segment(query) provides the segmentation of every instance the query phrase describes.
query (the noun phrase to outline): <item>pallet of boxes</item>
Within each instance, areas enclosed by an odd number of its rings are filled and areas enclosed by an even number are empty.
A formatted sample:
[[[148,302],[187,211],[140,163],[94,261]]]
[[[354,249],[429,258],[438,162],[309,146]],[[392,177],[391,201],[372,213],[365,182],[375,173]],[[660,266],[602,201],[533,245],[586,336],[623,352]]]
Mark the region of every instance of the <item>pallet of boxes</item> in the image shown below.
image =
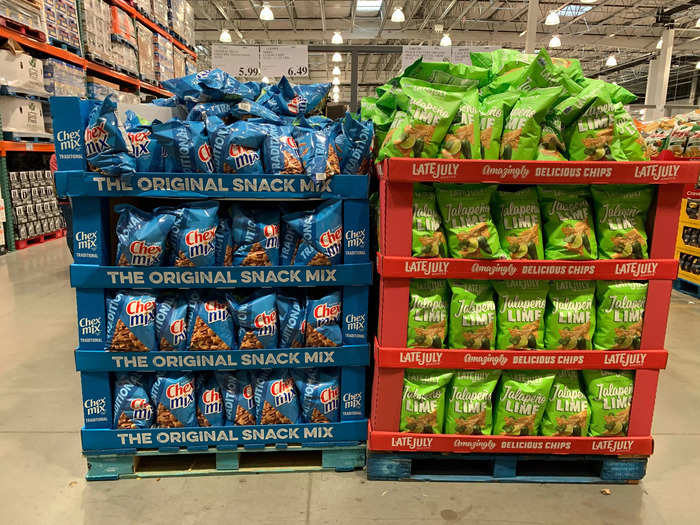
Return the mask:
[[[239,83],[218,69],[164,84],[179,98],[178,108],[144,104],[123,109],[111,95],[101,102],[59,97],[51,100],[56,136],[80,137],[79,142],[57,148],[59,191],[72,198],[75,247],[70,279],[76,290],[78,345],[75,356],[82,385],[85,426],[82,431],[83,452],[88,461],[88,480],[150,476],[149,462],[165,460],[176,463],[175,472],[197,474],[289,470],[289,460],[308,469],[350,470],[364,466],[367,425],[364,404],[369,353],[366,312],[373,269],[369,259],[368,169],[372,126],[349,115],[336,122],[321,115],[331,84],[292,85],[284,78],[274,97],[261,95],[262,83]],[[180,119],[185,91],[190,111]]]
[[[378,90],[378,97],[363,100],[362,115],[374,120],[378,142],[380,252],[376,263],[380,277],[379,313],[368,449],[368,478],[377,480],[404,479],[465,481],[634,482],[642,478],[653,449],[652,422],[658,377],[668,358],[664,344],[671,289],[677,269],[673,246],[683,185],[697,178],[699,162],[648,162],[642,139],[622,106],[634,97],[618,86],[584,78],[577,61],[550,58],[543,49],[535,61],[515,51],[501,50],[490,53],[472,53],[472,66],[416,62],[400,78]]]

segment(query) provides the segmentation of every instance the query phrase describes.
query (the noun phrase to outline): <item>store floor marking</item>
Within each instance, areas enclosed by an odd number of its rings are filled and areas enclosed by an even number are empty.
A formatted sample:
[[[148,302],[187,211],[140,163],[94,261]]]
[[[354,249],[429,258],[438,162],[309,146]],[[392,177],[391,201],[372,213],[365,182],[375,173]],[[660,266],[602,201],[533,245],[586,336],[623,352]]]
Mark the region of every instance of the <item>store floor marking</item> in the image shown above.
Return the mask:
[[[646,471],[647,457],[628,458],[582,455],[514,455],[415,453],[390,453],[369,451],[367,458],[367,476],[369,480],[388,481],[402,481],[502,482],[635,484],[644,477]]]
[[[90,481],[156,477],[199,476],[208,475],[274,473],[331,470],[341,472],[364,468],[366,449],[364,444],[351,444],[340,446],[309,447],[280,444],[275,446],[236,450],[225,450],[180,451],[169,453],[157,451],[140,451],[135,454],[92,455],[87,453],[88,468],[86,479]]]

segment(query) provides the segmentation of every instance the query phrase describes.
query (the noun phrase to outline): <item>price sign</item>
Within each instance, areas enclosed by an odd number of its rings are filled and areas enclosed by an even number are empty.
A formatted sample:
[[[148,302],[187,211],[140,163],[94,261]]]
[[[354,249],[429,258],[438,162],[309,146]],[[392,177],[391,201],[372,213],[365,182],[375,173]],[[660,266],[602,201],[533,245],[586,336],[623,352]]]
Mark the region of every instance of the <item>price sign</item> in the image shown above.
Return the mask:
[[[260,77],[260,55],[258,46],[244,46],[221,44],[212,44],[212,67],[221,69],[236,77]]]
[[[471,65],[471,61],[470,52],[489,52],[499,48],[496,46],[483,46],[479,47],[469,46],[451,46],[452,54],[452,62],[456,64],[462,64]]]
[[[404,69],[410,65],[418,59],[422,57],[425,62],[450,62],[452,58],[450,45],[446,47],[440,46],[428,46],[411,45],[407,46],[402,46],[402,68]]]
[[[260,66],[263,75],[276,77],[285,76],[293,78],[298,77],[309,77],[308,52],[308,48],[304,45],[297,45],[293,46],[260,46]]]

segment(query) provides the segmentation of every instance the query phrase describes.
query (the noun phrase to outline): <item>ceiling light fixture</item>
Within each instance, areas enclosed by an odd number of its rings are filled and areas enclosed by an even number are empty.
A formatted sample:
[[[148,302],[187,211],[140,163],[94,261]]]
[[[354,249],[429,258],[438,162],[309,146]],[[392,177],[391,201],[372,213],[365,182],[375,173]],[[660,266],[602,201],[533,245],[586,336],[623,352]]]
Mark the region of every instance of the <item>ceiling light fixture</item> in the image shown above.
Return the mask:
[[[662,49],[663,44],[663,40],[664,39],[660,38],[657,43],[656,45],[656,49]]]
[[[698,18],[698,20],[696,22],[695,26],[696,28],[700,28],[700,18]]]
[[[700,70],[700,62],[699,60],[696,64],[696,67],[695,68]]]
[[[219,37],[219,41],[223,43],[230,43],[232,42],[232,38],[228,30],[226,29],[222,29],[222,30]]]
[[[332,44],[334,44],[338,45],[343,43],[343,39],[341,34],[339,33],[341,32],[335,32],[331,40]]]
[[[340,62],[342,61],[342,57],[340,53],[339,52],[335,52],[332,56],[332,62]]]
[[[332,93],[335,94],[339,94],[340,91],[339,86],[335,85],[337,86],[333,86]]]
[[[617,61],[615,55],[611,54],[607,59],[605,63],[606,66],[611,67],[617,66]]]
[[[433,28],[435,33],[442,33],[444,29],[444,28],[443,24],[435,24]]]
[[[267,76],[263,76],[261,80],[262,83],[269,84],[270,82],[269,78]]]
[[[580,0],[582,4],[591,4],[596,3],[597,0]]]
[[[550,41],[549,42],[549,48],[557,48],[561,47],[561,41],[558,35],[553,35]]]
[[[440,46],[444,47],[448,47],[452,45],[452,41],[449,35],[449,34],[444,33],[440,41]]]
[[[338,103],[339,101],[339,94],[333,94],[332,99],[334,103]]]
[[[266,21],[270,21],[274,20],[274,15],[271,9],[267,3],[264,3],[259,15],[260,20]]]
[[[340,68],[338,66],[334,66],[331,74],[336,76],[341,74]]]
[[[338,86],[340,85],[340,81],[339,77],[335,76],[337,77],[333,77],[332,82],[332,83],[334,86]]]
[[[396,7],[393,12],[391,17],[391,21],[395,23],[401,23],[405,22],[405,16],[403,12],[401,7]]]
[[[554,11],[550,11],[547,16],[545,20],[544,25],[550,26],[554,26],[559,24],[560,23],[560,19],[558,13]]]

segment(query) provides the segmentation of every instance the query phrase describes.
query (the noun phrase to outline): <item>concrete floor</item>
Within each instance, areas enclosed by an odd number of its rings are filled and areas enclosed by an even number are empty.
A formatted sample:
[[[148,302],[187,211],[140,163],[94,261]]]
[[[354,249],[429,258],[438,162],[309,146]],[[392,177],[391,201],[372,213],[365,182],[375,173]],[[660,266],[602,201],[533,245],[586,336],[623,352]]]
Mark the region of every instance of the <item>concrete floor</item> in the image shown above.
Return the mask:
[[[0,375],[0,503],[2,524],[98,523],[102,525],[132,523],[212,523],[225,517],[224,523],[345,524],[365,523],[436,524],[441,523],[536,524],[565,523],[588,524],[696,524],[700,441],[700,387],[700,358],[697,341],[700,337],[700,302],[674,291],[667,344],[671,364],[661,377],[655,420],[655,454],[650,461],[647,477],[640,485],[610,486],[612,495],[601,495],[602,485],[471,484],[366,482],[364,472],[173,478],[85,483],[85,463],[80,454],[81,403],[78,374],[74,370],[75,321],[74,295],[68,284],[69,254],[62,239],[0,257],[0,333],[4,334]]]

